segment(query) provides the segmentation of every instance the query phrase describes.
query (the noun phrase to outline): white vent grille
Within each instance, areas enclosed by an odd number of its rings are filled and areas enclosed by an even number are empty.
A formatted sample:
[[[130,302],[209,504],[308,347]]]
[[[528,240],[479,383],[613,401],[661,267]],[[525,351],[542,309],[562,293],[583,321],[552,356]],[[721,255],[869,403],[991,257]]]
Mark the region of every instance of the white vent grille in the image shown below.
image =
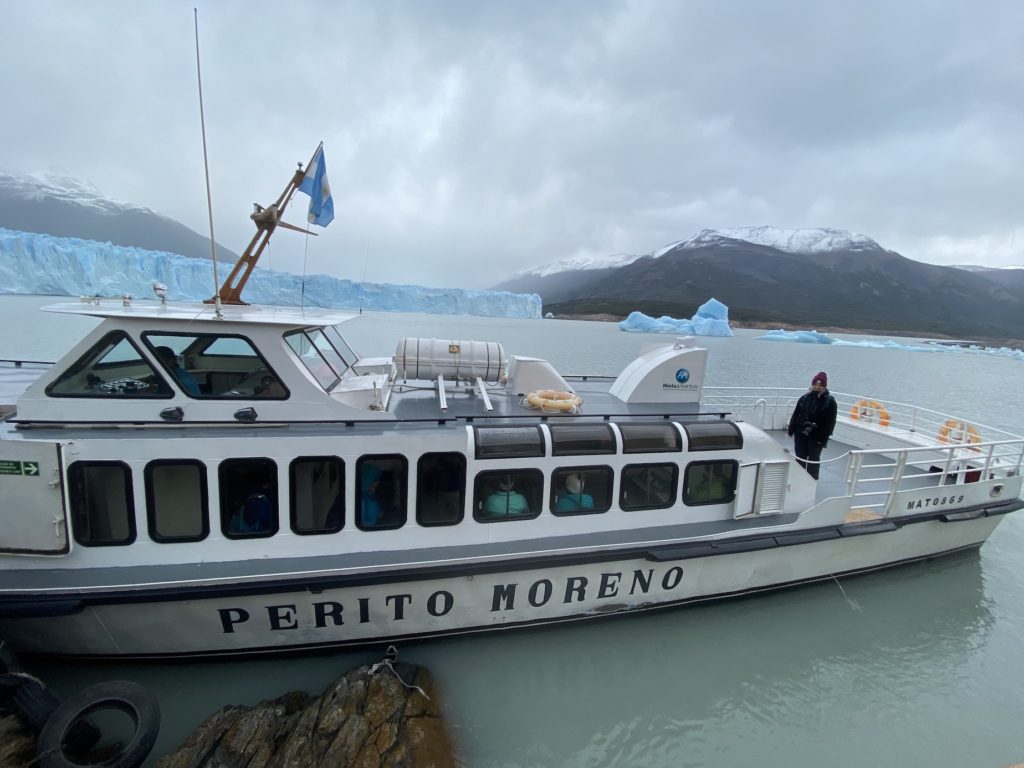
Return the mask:
[[[756,514],[782,513],[789,465],[788,462],[766,462],[761,465],[758,480],[754,509]]]

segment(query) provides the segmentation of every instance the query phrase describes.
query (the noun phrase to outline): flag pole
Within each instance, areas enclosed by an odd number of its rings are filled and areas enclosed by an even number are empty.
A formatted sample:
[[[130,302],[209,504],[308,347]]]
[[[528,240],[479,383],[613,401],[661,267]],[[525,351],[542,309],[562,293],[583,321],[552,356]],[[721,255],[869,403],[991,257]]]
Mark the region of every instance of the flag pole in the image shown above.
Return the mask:
[[[201,79],[198,30],[198,11],[194,8],[197,73],[202,139],[205,177],[210,231],[211,255],[213,269],[215,308],[215,315],[218,319],[223,317],[219,293],[219,283],[216,254],[216,246],[212,208],[212,199],[208,163],[207,148]]]

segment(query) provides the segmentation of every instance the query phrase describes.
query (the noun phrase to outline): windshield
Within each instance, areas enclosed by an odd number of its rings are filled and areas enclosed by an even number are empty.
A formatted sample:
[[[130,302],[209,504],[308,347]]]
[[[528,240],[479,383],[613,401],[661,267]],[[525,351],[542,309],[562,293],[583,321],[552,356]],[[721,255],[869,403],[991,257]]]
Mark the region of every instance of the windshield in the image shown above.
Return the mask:
[[[310,328],[287,334],[285,340],[306,368],[326,392],[332,390],[349,366],[341,355],[328,339],[321,328]]]

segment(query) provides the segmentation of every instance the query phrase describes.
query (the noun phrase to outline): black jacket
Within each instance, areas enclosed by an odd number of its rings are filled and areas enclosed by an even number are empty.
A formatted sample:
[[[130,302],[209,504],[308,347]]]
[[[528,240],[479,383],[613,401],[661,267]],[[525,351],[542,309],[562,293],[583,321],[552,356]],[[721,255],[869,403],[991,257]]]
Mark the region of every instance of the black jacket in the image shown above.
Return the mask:
[[[837,415],[837,403],[826,388],[819,393],[812,391],[807,392],[798,400],[787,429],[788,435],[801,434],[806,423],[810,422],[815,425],[807,437],[810,442],[826,444],[834,429]]]

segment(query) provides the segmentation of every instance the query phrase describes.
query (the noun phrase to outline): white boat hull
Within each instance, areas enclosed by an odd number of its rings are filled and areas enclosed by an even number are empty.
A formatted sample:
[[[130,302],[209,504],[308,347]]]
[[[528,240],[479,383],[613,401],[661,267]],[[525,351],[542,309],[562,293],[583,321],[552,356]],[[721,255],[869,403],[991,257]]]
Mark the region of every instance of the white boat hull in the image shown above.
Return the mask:
[[[658,561],[639,557],[497,570],[440,578],[424,578],[331,588],[320,591],[267,589],[255,594],[93,604],[72,615],[0,619],[0,635],[15,646],[38,653],[103,657],[179,657],[286,652],[307,649],[364,645],[577,620],[741,595],[887,567],[979,546],[987,539],[1003,515],[950,522],[935,519],[889,530],[853,535],[849,525],[841,538],[744,552]]]

